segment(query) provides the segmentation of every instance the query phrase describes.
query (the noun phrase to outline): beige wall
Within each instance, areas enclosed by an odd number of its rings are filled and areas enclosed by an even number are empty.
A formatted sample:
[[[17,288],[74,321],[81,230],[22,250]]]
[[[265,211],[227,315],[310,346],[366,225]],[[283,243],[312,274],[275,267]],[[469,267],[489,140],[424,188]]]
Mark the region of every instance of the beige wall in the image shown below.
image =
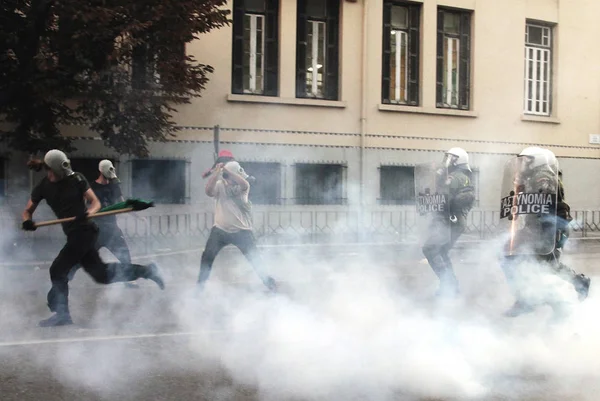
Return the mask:
[[[416,1],[423,3],[421,31],[421,108],[381,105],[382,0],[342,2],[340,67],[341,73],[341,102],[332,102],[295,99],[295,0],[282,0],[280,23],[280,98],[261,98],[229,95],[231,86],[231,28],[225,28],[211,33],[188,46],[188,52],[196,55],[200,61],[210,63],[216,70],[203,97],[180,109],[178,121],[185,126],[211,126],[217,124],[233,128],[327,132],[360,133],[362,65],[362,22],[365,1],[368,7],[366,109],[367,147],[374,147],[441,150],[457,143],[472,152],[513,153],[523,148],[525,143],[547,144],[558,156],[600,157],[599,147],[588,144],[588,134],[600,134],[600,49],[594,41],[600,36],[600,26],[594,20],[600,13],[600,2],[589,0],[460,0]],[[436,13],[438,5],[458,7],[473,10],[472,47],[472,109],[468,112],[438,110],[435,105]],[[524,26],[527,18],[556,23],[554,57],[554,105],[552,118],[530,118],[523,116],[524,46]],[[328,138],[320,135],[294,136],[295,143],[361,145],[358,137]],[[274,133],[238,133],[224,134],[231,140],[271,143],[279,143],[281,135]],[[432,141],[419,138],[446,138],[452,140]]]
[[[231,54],[232,32],[230,27],[217,30],[188,45],[187,50],[201,62],[210,64],[216,69],[202,97],[180,107],[176,119],[181,126],[189,127],[178,135],[179,142],[151,145],[152,157],[183,158],[191,162],[190,196],[193,204],[208,204],[199,173],[212,164],[212,130],[204,128],[220,125],[222,146],[232,149],[240,161],[278,161],[283,165],[282,197],[293,198],[293,165],[298,162],[341,162],[347,164],[348,196],[351,205],[359,203],[360,170],[364,172],[364,204],[375,205],[379,196],[379,165],[407,165],[441,159],[443,150],[459,145],[471,153],[472,165],[480,170],[480,207],[496,209],[503,164],[508,158],[530,144],[540,144],[550,147],[559,157],[564,171],[567,197],[574,208],[600,208],[600,187],[596,172],[600,170],[600,146],[588,144],[588,134],[600,134],[600,47],[596,43],[600,35],[600,0],[424,0],[422,11],[420,67],[421,107],[413,108],[381,104],[382,22],[382,0],[342,1],[340,32],[340,101],[295,99],[296,0],[281,0],[279,35],[279,98],[231,95]],[[439,4],[473,10],[472,37],[472,110],[465,112],[435,109],[436,9]],[[530,118],[523,116],[524,78],[524,33],[526,18],[556,23],[554,55],[554,112],[552,118]],[[94,157],[114,155],[97,141],[78,141],[79,155]],[[361,110],[365,106],[365,152],[361,163]],[[71,127],[64,130],[66,135],[81,135],[81,128]],[[122,158],[122,180],[128,182],[126,158]],[[363,15],[367,15],[367,32],[362,31]],[[363,38],[365,34],[367,46],[363,57]],[[363,83],[363,59],[366,66]]]

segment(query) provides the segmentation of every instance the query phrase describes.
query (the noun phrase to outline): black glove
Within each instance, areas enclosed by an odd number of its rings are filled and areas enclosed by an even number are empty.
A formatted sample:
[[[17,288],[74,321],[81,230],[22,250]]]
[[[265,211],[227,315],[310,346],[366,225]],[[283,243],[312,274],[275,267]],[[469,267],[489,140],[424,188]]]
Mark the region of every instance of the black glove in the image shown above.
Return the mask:
[[[22,229],[26,231],[34,231],[38,228],[34,225],[36,224],[30,219],[22,222]]]
[[[79,214],[75,217],[75,222],[82,222],[88,219],[88,213],[89,212],[85,211]]]

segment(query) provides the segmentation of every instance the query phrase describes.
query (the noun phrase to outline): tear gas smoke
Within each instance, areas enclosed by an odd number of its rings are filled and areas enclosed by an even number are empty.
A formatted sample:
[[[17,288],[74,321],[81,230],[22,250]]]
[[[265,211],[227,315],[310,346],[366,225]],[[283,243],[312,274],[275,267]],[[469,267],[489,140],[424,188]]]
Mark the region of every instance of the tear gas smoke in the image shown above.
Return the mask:
[[[264,255],[270,273],[285,284],[281,295],[263,295],[261,285],[246,261],[238,256],[218,256],[204,294],[195,297],[192,290],[199,270],[199,254],[161,260],[168,282],[164,294],[149,284],[136,292],[117,286],[97,287],[82,270],[71,285],[71,303],[76,324],[82,327],[45,331],[34,327],[34,322],[47,314],[44,303],[49,283],[46,270],[4,272],[2,285],[4,342],[52,336],[77,337],[82,332],[102,335],[178,331],[195,333],[143,349],[143,340],[119,340],[94,343],[70,342],[19,348],[20,357],[14,360],[15,348],[0,346],[0,356],[16,364],[33,360],[37,369],[47,369],[61,386],[101,399],[150,399],[144,388],[160,376],[172,374],[183,380],[193,380],[206,389],[187,399],[231,400],[239,387],[251,389],[247,399],[274,400],[336,400],[501,399],[521,400],[542,394],[592,401],[600,389],[600,324],[596,318],[600,300],[593,287],[585,303],[577,303],[574,289],[551,275],[538,288],[552,287],[565,299],[573,301],[574,312],[567,321],[551,323],[547,308],[511,320],[500,315],[514,301],[497,261],[503,238],[451,253],[464,297],[448,303],[433,303],[429,298],[438,282],[427,265],[414,260],[412,252],[403,246],[394,250],[394,260],[387,260],[377,248],[351,245],[335,258],[300,247],[291,247],[277,255]],[[34,372],[17,370],[16,377],[25,382],[35,380]],[[224,375],[229,380],[206,382],[211,375]],[[548,297],[544,289],[529,294],[533,297]],[[17,335],[6,327],[27,328]],[[347,192],[357,193],[356,185],[350,185]],[[333,232],[344,232],[345,226],[332,228]]]

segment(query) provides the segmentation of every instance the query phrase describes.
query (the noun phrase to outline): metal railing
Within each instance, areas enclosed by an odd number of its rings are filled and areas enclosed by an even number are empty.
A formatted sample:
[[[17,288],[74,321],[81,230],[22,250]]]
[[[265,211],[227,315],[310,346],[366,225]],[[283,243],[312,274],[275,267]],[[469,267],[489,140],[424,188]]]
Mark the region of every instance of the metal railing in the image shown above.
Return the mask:
[[[254,211],[254,223],[255,235],[260,244],[309,244],[372,243],[415,243],[418,235],[417,216],[413,208],[402,207],[376,208],[363,210],[341,209],[330,208],[319,210],[280,207]],[[213,212],[200,211],[140,216],[131,214],[118,216],[118,221],[133,255],[139,256],[167,251],[181,251],[203,247],[213,224]],[[0,238],[3,248],[2,254],[9,258],[35,260],[50,252],[54,255],[64,243],[64,236],[60,226],[45,227],[33,233],[26,233],[18,230],[20,223],[18,217],[12,218],[2,217],[3,230]],[[459,241],[471,240],[490,240],[499,234],[499,211],[476,209],[468,215],[466,231]],[[600,211],[581,210],[572,212],[573,220],[571,224],[573,231],[572,237],[600,237]]]

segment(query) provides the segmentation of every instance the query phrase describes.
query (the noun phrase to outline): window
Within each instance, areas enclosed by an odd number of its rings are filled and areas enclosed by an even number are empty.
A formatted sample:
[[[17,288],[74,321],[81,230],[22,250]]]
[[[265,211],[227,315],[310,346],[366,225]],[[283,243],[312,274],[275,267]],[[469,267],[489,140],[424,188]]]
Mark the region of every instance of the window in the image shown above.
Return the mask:
[[[471,48],[470,44],[471,18],[471,12],[438,9],[437,70],[436,103],[438,108],[456,108],[466,110],[470,109],[470,70]]]
[[[186,200],[186,161],[176,160],[132,160],[132,196],[135,197],[153,201],[158,204],[184,204]]]
[[[70,158],[71,164],[73,171],[83,174],[88,181],[89,182],[95,181],[100,175],[99,168],[99,162],[105,158]],[[112,161],[116,168],[115,160],[108,159]],[[117,169],[117,175],[120,173]]]
[[[527,22],[526,26],[525,35],[525,96],[524,113],[529,114],[549,116],[551,112],[552,49],[552,28],[540,24]]]
[[[338,41],[339,33],[339,0],[297,0],[297,49],[296,60],[297,68],[296,95],[300,98],[320,98],[330,100],[338,100],[339,62],[339,45]]]
[[[415,200],[415,192],[414,167],[402,166],[380,166],[380,203],[384,205],[407,205],[414,204]]]
[[[305,205],[338,205],[346,202],[343,196],[344,166],[331,164],[296,164],[296,177],[295,194],[296,204]]]
[[[420,6],[389,0],[384,3],[383,22],[383,42],[382,103],[415,105],[419,105],[419,40]]]
[[[278,96],[278,34],[279,0],[235,0],[233,7],[233,35],[232,76],[232,94],[248,94],[272,96]]]
[[[249,197],[252,204],[267,205],[271,205],[280,204],[281,194],[281,163],[251,162],[242,162],[242,166],[249,175],[254,177],[256,181],[252,183]]]
[[[176,51],[165,51],[163,55],[158,49],[152,37],[146,38],[144,42],[133,48],[131,64],[131,77],[132,87],[135,89],[151,90],[158,89],[160,84],[171,79],[178,80],[177,73],[170,70],[173,66],[173,60],[181,59],[182,62],[185,57],[185,43],[183,42],[173,46]],[[169,72],[169,76],[161,76],[160,65],[162,62],[170,64],[166,72]]]

